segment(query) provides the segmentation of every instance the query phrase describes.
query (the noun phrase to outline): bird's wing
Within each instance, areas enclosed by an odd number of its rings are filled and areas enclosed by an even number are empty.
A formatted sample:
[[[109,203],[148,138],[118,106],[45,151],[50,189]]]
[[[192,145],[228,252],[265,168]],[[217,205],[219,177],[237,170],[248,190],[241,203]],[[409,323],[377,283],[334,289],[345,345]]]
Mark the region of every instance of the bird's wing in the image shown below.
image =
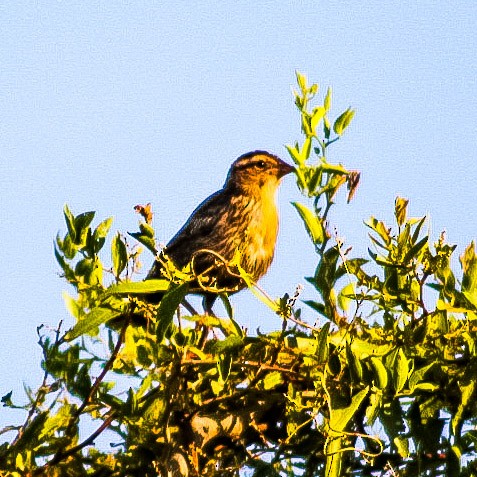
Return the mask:
[[[164,252],[180,267],[185,266],[192,258],[193,254],[199,250],[206,248],[216,248],[211,245],[216,244],[223,238],[227,224],[228,205],[230,201],[229,193],[224,189],[215,193],[205,200],[196,208],[187,221],[167,245]]]

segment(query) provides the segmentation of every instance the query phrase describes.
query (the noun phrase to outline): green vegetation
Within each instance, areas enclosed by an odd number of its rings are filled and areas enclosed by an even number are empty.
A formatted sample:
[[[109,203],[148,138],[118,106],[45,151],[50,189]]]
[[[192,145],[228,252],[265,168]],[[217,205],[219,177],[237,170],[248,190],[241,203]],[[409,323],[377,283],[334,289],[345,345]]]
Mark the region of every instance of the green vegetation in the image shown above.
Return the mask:
[[[472,242],[460,257],[460,269],[455,275],[450,266],[455,247],[446,243],[442,235],[433,245],[426,231],[426,218],[410,218],[407,214],[408,200],[395,199],[395,224],[390,227],[374,217],[367,221],[371,243],[368,258],[356,257],[330,230],[329,217],[341,189],[347,188],[347,200],[351,200],[359,182],[359,174],[327,161],[328,148],[341,137],[355,114],[350,108],[330,123],[331,89],[316,107],[318,88],[299,73],[295,103],[300,113],[303,139],[287,148],[297,168],[297,185],[305,197],[294,205],[316,250],[317,267],[307,279],[316,292],[314,299],[301,303],[298,295],[271,299],[240,270],[255,294],[281,317],[283,325],[271,334],[248,335],[235,320],[227,296],[222,297],[228,317],[207,316],[182,307],[192,274],[168,264],[170,280],[134,281],[142,253],[157,252],[149,208],[140,208],[140,231],[128,237],[118,233],[112,237],[110,259],[103,259],[112,222],[110,218],[93,227],[93,211],[75,216],[65,207],[66,235],[57,237],[55,256],[74,293],[64,298],[77,323],[71,330],[38,328],[39,343],[43,351],[43,382],[37,390],[27,390],[28,404],[20,407],[11,392],[2,397],[4,407],[25,408],[25,423],[4,430],[14,437],[0,447],[0,475],[105,476],[338,476],[342,475],[451,476],[477,476],[476,444],[477,308],[477,255]],[[159,306],[146,303],[143,296],[160,291],[166,293]],[[117,443],[108,451],[93,445],[99,436]],[[301,308],[311,306],[317,323],[304,322]],[[85,421],[93,431],[84,436]]]

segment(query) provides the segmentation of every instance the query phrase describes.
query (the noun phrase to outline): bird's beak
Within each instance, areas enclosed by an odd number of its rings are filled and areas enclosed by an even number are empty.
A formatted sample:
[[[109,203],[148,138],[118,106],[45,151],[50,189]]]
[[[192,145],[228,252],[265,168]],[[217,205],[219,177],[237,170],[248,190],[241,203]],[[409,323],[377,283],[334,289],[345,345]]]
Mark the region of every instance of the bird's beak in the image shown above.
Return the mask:
[[[295,168],[281,160],[280,159],[278,166],[278,177],[280,178],[292,172],[295,172]]]

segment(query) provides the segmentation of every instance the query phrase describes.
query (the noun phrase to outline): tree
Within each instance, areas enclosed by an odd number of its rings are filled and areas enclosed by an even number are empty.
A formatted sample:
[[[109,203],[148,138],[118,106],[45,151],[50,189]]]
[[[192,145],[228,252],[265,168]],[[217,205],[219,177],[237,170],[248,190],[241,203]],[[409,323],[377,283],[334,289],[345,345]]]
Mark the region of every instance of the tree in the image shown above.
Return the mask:
[[[446,243],[442,235],[433,246],[425,232],[426,218],[407,217],[408,200],[398,197],[395,202],[396,224],[392,228],[372,217],[368,222],[372,248],[367,259],[355,256],[330,232],[329,215],[345,184],[351,201],[359,181],[359,174],[327,160],[328,147],[340,138],[355,114],[349,108],[330,125],[331,88],[319,105],[313,106],[319,88],[297,72],[298,88],[295,97],[304,138],[287,149],[297,168],[297,183],[308,203],[293,203],[317,252],[317,267],[307,280],[316,291],[316,299],[300,303],[299,294],[271,299],[238,267],[253,293],[282,318],[282,329],[255,336],[246,333],[235,320],[227,296],[221,296],[229,316],[217,317],[198,313],[186,302],[187,282],[193,279],[191,272],[167,263],[171,279],[134,281],[143,247],[156,254],[156,246],[149,207],[139,207],[140,229],[129,238],[118,233],[111,239],[111,266],[105,270],[103,255],[112,220],[106,219],[93,228],[94,211],[75,216],[65,206],[66,235],[57,237],[55,254],[66,281],[74,288],[74,295],[65,298],[76,325],[65,332],[60,324],[54,334],[38,327],[39,343],[43,351],[43,382],[36,391],[28,390],[25,423],[2,430],[15,436],[0,447],[0,469],[5,475],[110,476],[220,476],[253,475],[259,476],[420,475],[477,476],[475,421],[477,417],[475,401],[477,362],[477,256],[472,242],[461,256],[458,280],[449,266],[455,247]],[[107,430],[117,443],[110,452],[93,447],[94,441]],[[301,319],[301,306],[311,307],[322,325],[311,325]],[[158,306],[143,300],[146,294],[166,293]],[[85,420],[96,428],[82,440],[79,433]],[[17,408],[11,392],[2,397],[3,406]]]

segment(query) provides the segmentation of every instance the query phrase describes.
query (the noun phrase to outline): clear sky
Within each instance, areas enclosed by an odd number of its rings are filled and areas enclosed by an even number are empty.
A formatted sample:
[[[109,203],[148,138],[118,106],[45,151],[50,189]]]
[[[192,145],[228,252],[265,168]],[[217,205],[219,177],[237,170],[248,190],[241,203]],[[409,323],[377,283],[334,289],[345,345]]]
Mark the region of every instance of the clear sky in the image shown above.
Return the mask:
[[[37,345],[36,326],[43,323],[53,327],[62,319],[71,324],[60,294],[66,289],[53,255],[53,240],[59,230],[65,232],[62,209],[67,202],[75,214],[96,209],[98,221],[114,215],[113,230],[136,231],[138,222],[132,206],[152,201],[158,238],[166,243],[200,201],[222,186],[230,163],[240,154],[255,149],[266,149],[288,159],[284,145],[300,138],[299,122],[291,93],[297,69],[323,87],[333,86],[335,115],[351,105],[358,112],[342,140],[329,149],[329,160],[362,171],[362,183],[352,205],[339,204],[330,219],[357,254],[367,252],[367,231],[362,222],[373,215],[391,222],[395,195],[409,197],[411,215],[430,215],[433,240],[446,228],[449,242],[458,244],[457,256],[477,234],[477,32],[477,4],[476,0],[364,1],[134,1],[43,1],[4,2],[0,7],[0,215],[0,314],[2,333],[0,352],[0,396],[13,389],[15,400],[23,399],[23,382],[33,387],[40,381],[40,349]],[[286,178],[279,194],[281,228],[275,261],[262,286],[274,297],[292,292],[317,265],[313,250],[290,201],[301,199],[292,178]],[[277,317],[245,291],[232,298],[238,322],[249,328],[267,330],[280,326]],[[0,427],[11,422],[13,413],[0,409]]]

